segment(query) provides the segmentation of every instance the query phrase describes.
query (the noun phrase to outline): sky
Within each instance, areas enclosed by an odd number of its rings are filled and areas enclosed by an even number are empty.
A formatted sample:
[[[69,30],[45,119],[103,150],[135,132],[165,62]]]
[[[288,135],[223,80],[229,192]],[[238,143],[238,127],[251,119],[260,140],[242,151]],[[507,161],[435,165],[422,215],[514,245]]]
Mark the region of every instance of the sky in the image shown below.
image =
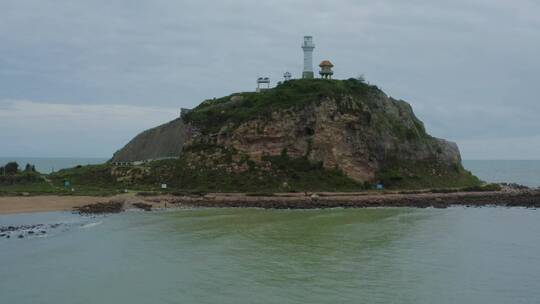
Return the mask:
[[[328,58],[334,65],[335,79],[362,76],[392,97],[408,101],[431,135],[458,142],[464,159],[540,159],[540,99],[537,90],[540,85],[540,2],[525,0],[385,0],[375,1],[353,0],[274,0],[270,1],[138,0],[1,0],[0,5],[0,156],[51,157],[108,157],[141,131],[176,118],[181,107],[191,108],[206,99],[254,89],[256,77],[269,76],[275,85],[287,70],[297,77],[301,75],[303,54],[300,46],[304,35],[312,35],[315,42],[314,63]]]

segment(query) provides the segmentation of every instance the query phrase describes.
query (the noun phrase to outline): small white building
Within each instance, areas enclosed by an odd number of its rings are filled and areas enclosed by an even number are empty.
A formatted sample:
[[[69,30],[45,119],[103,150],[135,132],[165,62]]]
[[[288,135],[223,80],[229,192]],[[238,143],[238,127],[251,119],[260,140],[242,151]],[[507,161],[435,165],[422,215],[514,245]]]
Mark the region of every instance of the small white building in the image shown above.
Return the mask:
[[[269,77],[259,77],[257,80],[257,85],[256,92],[260,92],[266,90],[268,90],[270,87],[270,81]]]

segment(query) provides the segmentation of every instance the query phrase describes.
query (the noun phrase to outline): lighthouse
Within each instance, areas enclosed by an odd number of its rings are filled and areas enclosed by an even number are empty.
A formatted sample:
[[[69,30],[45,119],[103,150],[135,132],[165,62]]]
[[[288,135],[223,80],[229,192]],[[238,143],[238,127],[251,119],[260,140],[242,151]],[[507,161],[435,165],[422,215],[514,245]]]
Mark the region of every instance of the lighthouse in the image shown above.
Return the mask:
[[[304,54],[304,66],[302,76],[302,78],[314,78],[312,54],[315,47],[312,36],[304,36],[304,40],[302,46],[302,47]]]

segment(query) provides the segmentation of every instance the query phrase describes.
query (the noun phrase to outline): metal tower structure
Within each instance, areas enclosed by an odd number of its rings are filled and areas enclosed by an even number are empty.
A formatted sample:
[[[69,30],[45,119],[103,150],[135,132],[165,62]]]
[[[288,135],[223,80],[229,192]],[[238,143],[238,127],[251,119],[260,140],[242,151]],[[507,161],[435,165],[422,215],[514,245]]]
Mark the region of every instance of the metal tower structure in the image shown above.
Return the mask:
[[[302,78],[314,78],[313,65],[312,60],[313,62],[312,55],[313,51],[315,47],[312,36],[304,36],[304,40],[302,46],[303,51],[304,55],[304,66],[302,76]]]
[[[284,81],[288,81],[292,78],[292,74],[291,73],[287,71],[287,72],[284,73],[283,78],[284,76]]]
[[[256,92],[260,92],[266,90],[270,88],[270,79],[267,77],[259,77],[257,80],[257,85]],[[263,87],[264,86],[266,87]]]

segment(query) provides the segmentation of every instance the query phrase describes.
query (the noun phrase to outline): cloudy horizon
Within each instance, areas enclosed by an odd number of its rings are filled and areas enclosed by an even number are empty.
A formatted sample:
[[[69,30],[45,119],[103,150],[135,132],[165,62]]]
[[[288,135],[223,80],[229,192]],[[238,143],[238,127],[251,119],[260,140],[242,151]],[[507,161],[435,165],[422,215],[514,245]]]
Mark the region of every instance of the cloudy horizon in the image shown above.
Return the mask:
[[[431,135],[458,142],[463,159],[540,159],[540,103],[534,89],[540,81],[540,63],[536,57],[540,50],[540,4],[524,0],[508,2],[499,0],[413,1],[285,1],[260,2],[246,1],[103,1],[25,1],[5,0],[0,5],[0,156],[55,157],[109,157],[139,132],[176,118],[181,107],[193,107],[205,99],[254,89],[257,76],[269,76],[275,85],[285,70],[299,78],[302,66],[301,42],[304,35],[313,35],[315,44],[314,63],[329,58],[335,65],[336,78],[347,78],[361,75],[393,97],[409,102]]]

